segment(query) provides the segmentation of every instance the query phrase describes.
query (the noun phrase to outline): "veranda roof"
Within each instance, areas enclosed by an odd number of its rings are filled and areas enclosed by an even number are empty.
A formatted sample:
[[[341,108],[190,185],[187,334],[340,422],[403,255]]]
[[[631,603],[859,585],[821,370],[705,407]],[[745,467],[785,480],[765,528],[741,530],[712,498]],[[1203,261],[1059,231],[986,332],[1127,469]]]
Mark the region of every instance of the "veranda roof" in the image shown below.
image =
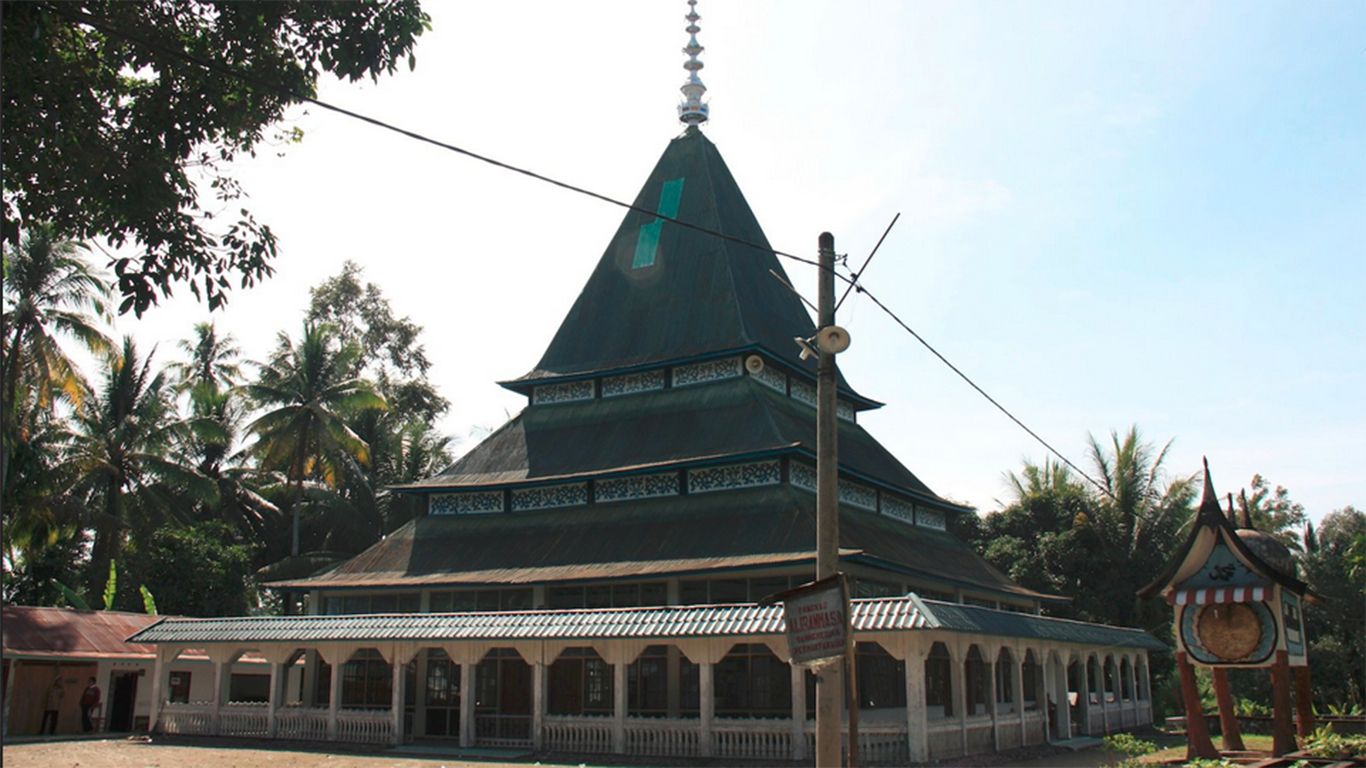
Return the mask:
[[[480,640],[586,640],[761,636],[782,634],[785,628],[780,605],[731,604],[718,605],[464,613],[166,619],[133,635],[129,642],[181,644],[226,643]],[[1164,650],[1167,646],[1143,631],[923,599],[913,594],[894,598],[856,599],[850,602],[855,632],[942,630],[1112,647]]]

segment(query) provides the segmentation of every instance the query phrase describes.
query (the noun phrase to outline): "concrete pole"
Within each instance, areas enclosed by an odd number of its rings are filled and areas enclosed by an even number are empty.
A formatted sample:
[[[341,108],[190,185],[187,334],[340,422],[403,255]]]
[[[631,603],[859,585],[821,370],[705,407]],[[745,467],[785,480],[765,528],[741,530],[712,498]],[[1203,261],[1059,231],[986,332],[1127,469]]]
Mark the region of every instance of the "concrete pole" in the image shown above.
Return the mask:
[[[835,354],[819,354],[818,360],[817,420],[817,580],[831,577],[838,572],[838,544],[839,540],[836,370]],[[818,768],[837,768],[841,762],[841,710],[844,690],[843,669],[839,662],[824,665],[817,675],[816,734],[816,764]],[[821,233],[819,242],[818,328],[834,326],[834,241],[831,233]]]
[[[533,685],[532,698],[532,745],[534,750],[539,751],[544,747],[544,724],[547,707],[546,697],[547,667],[543,660],[539,659],[532,664]]]
[[[341,697],[340,686],[340,674],[341,668],[346,661],[340,651],[334,651],[333,662],[330,666],[330,678],[327,729],[329,741],[336,741],[338,734],[338,716]]]
[[[211,712],[211,729],[214,736],[221,735],[221,709],[224,698],[228,693],[224,684],[227,671],[232,661],[222,659],[216,654],[210,654],[210,659],[214,669],[213,692],[213,698]]]
[[[403,742],[405,699],[404,685],[406,681],[406,663],[401,661],[402,653],[396,648],[392,653],[391,670],[392,675],[391,688],[391,743],[400,746]]]
[[[700,756],[705,757],[712,757],[714,744],[712,730],[714,715],[713,664],[709,659],[702,661],[699,665],[699,677],[700,699],[699,706]]]
[[[791,704],[791,756],[793,760],[800,761],[806,759],[807,744],[804,730],[806,719],[805,671],[801,665],[794,662],[789,662],[790,670]]]
[[[477,665],[477,661],[470,661],[474,656],[469,656],[462,659],[460,665],[461,686],[460,695],[460,724],[459,743],[461,747],[469,747],[474,744],[475,728],[475,672]]]
[[[614,660],[612,665],[614,677],[613,685],[614,703],[614,716],[612,733],[613,747],[613,752],[617,754],[624,754],[626,750],[626,723],[628,699],[627,682],[628,665],[624,657],[619,657]]]
[[[270,739],[276,738],[278,731],[277,715],[280,704],[282,683],[285,676],[284,665],[273,658],[269,660],[270,669],[268,702],[267,735]]]

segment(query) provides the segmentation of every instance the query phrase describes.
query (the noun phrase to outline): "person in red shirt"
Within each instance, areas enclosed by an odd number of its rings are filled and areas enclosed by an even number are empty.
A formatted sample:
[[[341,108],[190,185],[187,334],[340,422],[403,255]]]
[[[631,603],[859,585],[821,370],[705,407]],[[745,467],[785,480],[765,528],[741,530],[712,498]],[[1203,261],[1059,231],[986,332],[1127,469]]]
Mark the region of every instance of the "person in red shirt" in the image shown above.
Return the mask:
[[[97,684],[95,677],[90,677],[88,686],[83,693],[80,701],[83,732],[90,733],[94,729],[93,720],[97,714],[101,699],[101,691]]]

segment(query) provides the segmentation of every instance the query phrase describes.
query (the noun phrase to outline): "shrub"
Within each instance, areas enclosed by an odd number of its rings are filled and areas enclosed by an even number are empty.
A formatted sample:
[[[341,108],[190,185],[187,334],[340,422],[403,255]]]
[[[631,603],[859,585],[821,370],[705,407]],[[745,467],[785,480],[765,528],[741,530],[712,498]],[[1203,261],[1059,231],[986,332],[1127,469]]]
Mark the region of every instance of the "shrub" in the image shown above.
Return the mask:
[[[1346,736],[1337,734],[1331,725],[1319,727],[1306,741],[1306,749],[1312,756],[1322,758],[1342,759],[1362,756],[1366,756],[1366,735],[1356,735]]]
[[[1103,744],[1106,750],[1123,754],[1129,757],[1135,757],[1151,753],[1157,750],[1157,745],[1153,742],[1140,739],[1129,733],[1119,733],[1104,737]]]

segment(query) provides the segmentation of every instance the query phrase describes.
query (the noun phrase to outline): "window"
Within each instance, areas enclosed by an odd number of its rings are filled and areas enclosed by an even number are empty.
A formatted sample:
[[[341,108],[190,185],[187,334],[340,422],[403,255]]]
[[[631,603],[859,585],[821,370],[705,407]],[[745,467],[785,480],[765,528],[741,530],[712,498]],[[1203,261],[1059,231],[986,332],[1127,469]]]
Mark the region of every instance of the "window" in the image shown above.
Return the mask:
[[[1126,701],[1133,699],[1133,694],[1131,685],[1132,667],[1127,656],[1122,659],[1120,670],[1120,680],[1121,698]]]
[[[1096,657],[1092,656],[1087,661],[1088,695],[1091,704],[1099,704],[1101,699],[1101,677],[1100,664]]]
[[[809,577],[797,575],[783,575],[748,579],[734,578],[730,579],[694,580],[684,580],[680,582],[679,603],[685,605],[716,604],[747,602],[755,602],[770,595],[807,582]]]
[[[898,584],[870,579],[858,578],[855,582],[853,597],[862,598],[895,597],[904,595],[906,591]]]
[[[191,672],[185,671],[171,671],[169,678],[169,701],[173,703],[188,703],[189,699],[191,684]]]
[[[608,715],[614,713],[613,670],[592,648],[571,648],[565,650],[549,669],[549,693],[548,710],[551,714],[566,715],[581,715],[585,714]]]
[[[966,714],[971,715],[987,714],[987,708],[989,684],[987,666],[977,645],[971,645],[964,663],[964,674],[966,701]]]
[[[953,716],[954,712],[951,681],[952,661],[946,646],[940,642],[935,642],[925,662],[926,698],[928,713],[931,718],[944,718]]]
[[[429,611],[435,613],[485,611],[509,611],[530,609],[532,605],[532,590],[522,588],[517,589],[465,590],[432,592],[429,597]]]
[[[548,590],[548,608],[555,609],[626,607],[664,605],[667,603],[667,585],[663,582],[649,582],[647,583],[584,586],[552,587]]]
[[[791,707],[791,682],[789,666],[780,660],[764,644],[738,644],[715,667],[715,715],[723,717],[790,717]]]
[[[876,642],[856,643],[856,671],[861,709],[905,708],[906,704],[905,687],[905,662],[893,658]]]
[[[1105,699],[1106,702],[1113,702],[1116,698],[1115,663],[1113,657],[1107,656],[1104,663],[1103,676]]]
[[[390,593],[332,596],[327,597],[325,604],[327,615],[351,615],[377,613],[417,613],[420,609],[420,594],[415,592],[406,593]]]
[[[341,668],[341,706],[347,708],[389,708],[392,702],[392,674],[390,666],[375,649],[361,649]]]
[[[1149,699],[1148,683],[1149,685],[1146,660],[1141,656],[1136,665],[1137,697],[1140,701]]]

